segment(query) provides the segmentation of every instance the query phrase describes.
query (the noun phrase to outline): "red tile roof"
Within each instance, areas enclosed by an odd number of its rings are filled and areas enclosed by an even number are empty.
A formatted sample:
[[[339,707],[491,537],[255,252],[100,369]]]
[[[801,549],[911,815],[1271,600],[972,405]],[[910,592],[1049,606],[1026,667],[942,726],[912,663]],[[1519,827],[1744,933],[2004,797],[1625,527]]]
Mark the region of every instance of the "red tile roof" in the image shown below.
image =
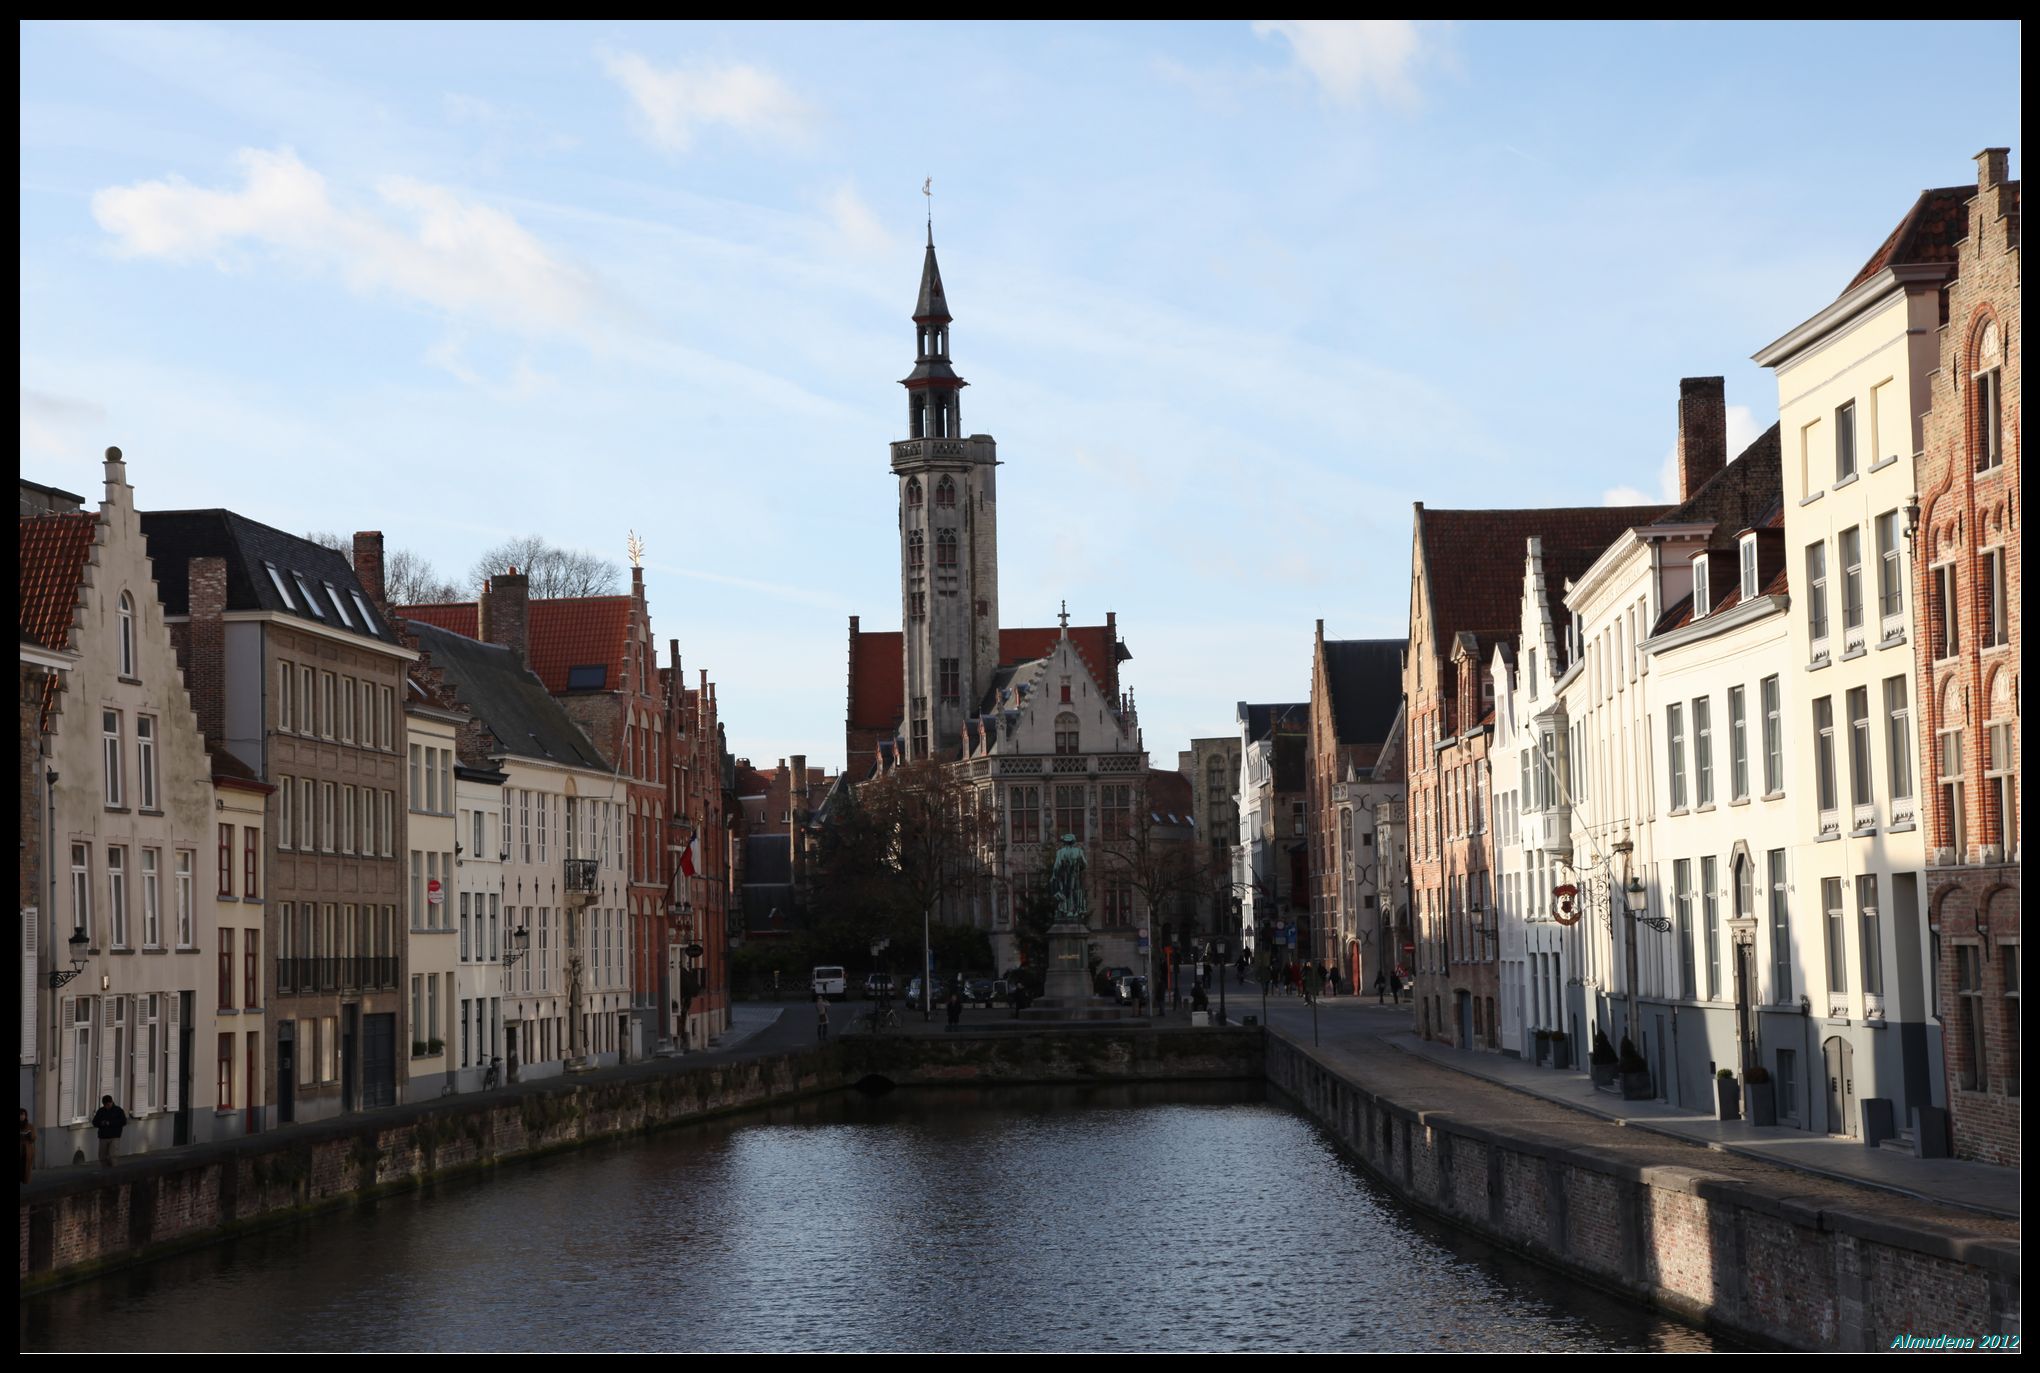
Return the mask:
[[[570,667],[601,664],[607,668],[606,690],[618,690],[624,680],[632,601],[628,594],[596,597],[543,599],[529,601],[529,664],[551,694],[566,694]],[[475,602],[401,607],[398,615],[471,638],[478,636],[478,614]]]
[[[850,670],[853,707],[848,723],[853,731],[892,731],[903,719],[902,634],[897,631],[866,631],[859,629]],[[1114,629],[1102,626],[1071,626],[1069,634],[1080,656],[1109,699],[1118,695],[1118,659],[1114,643]],[[1062,632],[1058,627],[1002,629],[1000,637],[1000,667],[1048,656]]]
[[[1974,185],[1933,189],[1921,192],[1908,213],[1841,293],[1846,294],[1888,267],[1908,264],[1955,263],[1957,248],[1967,233],[1967,204],[1977,193]]]
[[[1435,649],[1442,657],[1455,634],[1464,631],[1513,639],[1520,630],[1524,564],[1528,537],[1541,537],[1548,550],[1597,548],[1604,550],[1628,529],[1656,520],[1669,507],[1651,506],[1484,510],[1438,510],[1417,508],[1417,536],[1422,546],[1431,590],[1431,621]]]
[[[84,569],[90,556],[99,516],[90,512],[21,517],[19,543],[19,629],[21,636],[51,649],[67,649]]]

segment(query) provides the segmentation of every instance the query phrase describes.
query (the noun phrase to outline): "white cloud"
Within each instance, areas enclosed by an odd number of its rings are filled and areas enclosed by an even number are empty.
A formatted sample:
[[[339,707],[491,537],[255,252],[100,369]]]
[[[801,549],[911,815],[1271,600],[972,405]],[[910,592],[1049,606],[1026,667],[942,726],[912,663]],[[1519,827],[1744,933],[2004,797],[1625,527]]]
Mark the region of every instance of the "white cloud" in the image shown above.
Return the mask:
[[[1604,492],[1604,505],[1613,506],[1679,503],[1680,498],[1676,443],[1665,455],[1659,470],[1659,492],[1653,495],[1633,486],[1617,486]],[[1726,444],[1728,459],[1733,462],[1763,431],[1752,411],[1746,406],[1727,406],[1726,411]]]
[[[338,270],[356,292],[383,292],[460,317],[480,318],[528,335],[560,332],[588,336],[598,299],[589,276],[556,258],[509,214],[445,188],[406,177],[385,177],[376,187],[381,206],[354,209],[334,203],[323,176],[303,164],[292,150],[245,149],[237,156],[246,182],[240,190],[218,191],[192,185],[178,177],[98,190],[91,203],[95,218],[124,255],[182,261],[209,260],[226,270],[242,246],[266,248],[316,269]]]
[[[652,142],[673,152],[691,148],[698,128],[717,125],[779,141],[796,141],[804,134],[811,111],[775,73],[744,63],[700,63],[661,69],[634,53],[615,53],[602,57],[608,73],[630,96]]]
[[[1261,38],[1279,37],[1287,42],[1299,67],[1337,104],[1356,106],[1372,96],[1393,104],[1411,104],[1417,95],[1412,72],[1426,46],[1414,21],[1364,20],[1320,20],[1316,21],[1254,21],[1254,33]]]
[[[89,452],[88,430],[104,426],[108,416],[104,407],[92,401],[23,386],[20,390],[20,445],[23,453],[44,456],[75,455],[82,447]]]
[[[834,228],[844,243],[857,253],[876,256],[893,248],[894,239],[853,186],[845,184],[831,193],[824,205]]]

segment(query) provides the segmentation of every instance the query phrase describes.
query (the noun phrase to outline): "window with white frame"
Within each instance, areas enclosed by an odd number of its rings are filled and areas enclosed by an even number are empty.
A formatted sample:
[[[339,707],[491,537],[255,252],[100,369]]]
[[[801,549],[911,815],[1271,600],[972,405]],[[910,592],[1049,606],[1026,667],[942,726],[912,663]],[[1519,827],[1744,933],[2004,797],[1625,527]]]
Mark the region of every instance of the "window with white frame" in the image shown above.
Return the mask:
[[[2003,463],[2001,373],[1997,365],[2000,349],[1995,321],[1985,324],[1980,350],[1980,359],[1989,365],[1974,375],[1975,434],[1973,439],[1976,471],[1981,472],[1993,470]]]
[[[117,616],[118,624],[119,675],[124,678],[133,679],[137,676],[136,661],[135,611],[133,598],[123,591],[118,600]]]
[[[1818,808],[1824,814],[1833,813],[1838,807],[1834,746],[1834,723],[1831,697],[1820,697],[1813,702],[1813,719],[1816,744],[1816,775]]]
[[[142,912],[142,943],[145,948],[160,948],[162,937],[160,875],[160,849],[146,848],[140,851],[141,908]]]
[[[1849,742],[1852,805],[1859,808],[1873,805],[1873,787],[1871,775],[1871,736],[1867,702],[1867,686],[1850,689],[1846,696],[1850,731]]]
[[[1746,697],[1746,689],[1738,684],[1730,688],[1728,694],[1730,717],[1731,789],[1732,800],[1747,800],[1749,781]]]
[[[102,760],[104,805],[109,808],[121,808],[124,803],[124,768],[121,712],[114,710],[102,710]]]
[[[1680,996],[1686,1000],[1697,1000],[1696,955],[1696,935],[1692,915],[1691,859],[1679,859],[1674,862],[1674,913],[1680,940]]]
[[[1903,615],[1902,572],[1899,547],[1898,512],[1891,511],[1878,516],[1875,524],[1878,559],[1878,586],[1880,618],[1887,621],[1897,619]]]
[[[1772,1002],[1779,1005],[1790,1004],[1793,994],[1792,947],[1786,872],[1786,850],[1781,848],[1767,851],[1767,896],[1770,909],[1773,976]]]
[[[1691,559],[1692,591],[1692,619],[1704,618],[1711,606],[1711,591],[1708,556],[1704,553]]]
[[[1756,535],[1750,533],[1742,538],[1739,545],[1740,585],[1741,599],[1745,601],[1754,600],[1760,593],[1758,543]]]
[[[2008,644],[2006,568],[2004,548],[1984,549],[1980,558],[1982,589],[1980,647],[1988,649]]]
[[[1712,760],[1711,697],[1700,697],[1693,700],[1694,754],[1694,768],[1696,804],[1703,806],[1713,805],[1714,799]]]
[[[1675,812],[1686,808],[1685,757],[1683,730],[1683,705],[1674,701],[1666,706],[1669,795],[1669,808]]]
[[[1843,577],[1844,630],[1862,629],[1864,617],[1862,564],[1862,543],[1860,526],[1852,526],[1840,532],[1839,540]]]
[[[111,947],[121,949],[129,947],[126,847],[111,844],[107,849],[107,858],[109,933]]]
[[[1955,862],[1962,862],[1965,852],[1964,781],[1962,771],[1962,732],[1959,726],[1939,731],[1938,780],[1947,833]]]
[[[1835,416],[1835,476],[1838,483],[1857,475],[1855,405],[1852,400],[1837,408]]]
[[[2017,845],[2017,809],[2015,723],[2007,720],[1989,723],[1986,727],[1985,785],[1988,805],[1985,817],[1990,842],[2002,848],[2001,857],[2008,857]]]
[[[297,717],[296,726],[299,733],[307,735],[316,734],[316,669],[307,666],[301,668],[299,675],[299,694],[297,702]]]
[[[335,844],[336,816],[336,788],[334,782],[321,783],[320,806],[319,848],[323,852],[333,852]]]
[[[177,850],[175,875],[176,891],[177,947],[182,948],[193,948],[195,939],[195,850]]]
[[[1883,995],[1881,940],[1878,903],[1878,877],[1874,874],[1862,874],[1856,878],[1856,893],[1863,986],[1866,995],[1879,996]]]
[[[1707,998],[1718,1001],[1722,995],[1721,943],[1719,924],[1719,898],[1718,859],[1709,854],[1700,859],[1700,897],[1703,916],[1703,932],[1706,946]]]
[[[1776,675],[1763,679],[1760,685],[1761,707],[1764,713],[1763,727],[1765,795],[1773,796],[1783,793],[1782,745],[1782,720],[1780,679]]]
[[[71,901],[73,932],[83,934],[92,942],[94,933],[91,916],[91,877],[90,844],[72,843],[71,848]]]
[[[1930,569],[1930,611],[1935,631],[1933,638],[1935,660],[1941,660],[1956,656],[1960,646],[1958,587],[1955,565],[1949,562]]]
[[[1822,893],[1826,933],[1826,953],[1829,976],[1829,990],[1835,996],[1848,992],[1845,915],[1843,904],[1843,880],[1837,876],[1822,880]]]
[[[1808,588],[1807,608],[1809,637],[1818,644],[1828,638],[1828,621],[1826,599],[1826,563],[1824,542],[1816,542],[1807,546],[1805,553]]]
[[[137,742],[139,805],[144,810],[154,810],[158,808],[156,761],[156,717],[148,715],[137,715]]]
[[[1907,676],[1900,673],[1884,680],[1883,687],[1883,703],[1887,721],[1888,738],[1887,749],[1888,787],[1893,801],[1910,799],[1913,795],[1911,752],[1912,740]]]

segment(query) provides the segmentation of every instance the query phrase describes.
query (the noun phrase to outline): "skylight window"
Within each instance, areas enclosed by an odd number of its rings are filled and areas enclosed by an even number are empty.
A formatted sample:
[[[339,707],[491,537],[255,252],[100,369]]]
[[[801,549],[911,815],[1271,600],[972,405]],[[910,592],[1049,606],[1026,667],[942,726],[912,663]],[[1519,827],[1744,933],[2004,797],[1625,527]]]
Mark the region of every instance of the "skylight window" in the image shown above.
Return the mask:
[[[341,623],[349,628],[353,628],[353,622],[338,592],[330,582],[325,582],[323,586],[331,603],[338,615]]]
[[[568,691],[585,690],[603,690],[606,686],[606,665],[572,665],[568,672],[567,687]]]
[[[283,601],[287,609],[296,610],[296,605],[286,584],[281,574],[275,565],[270,562],[264,562],[264,566],[271,580]]]
[[[317,618],[323,621],[325,617],[314,592],[301,573],[292,573],[293,577],[305,603],[306,608]]]
[[[376,629],[376,622],[363,597],[357,592],[350,591],[350,595],[360,615],[365,627],[372,632]]]

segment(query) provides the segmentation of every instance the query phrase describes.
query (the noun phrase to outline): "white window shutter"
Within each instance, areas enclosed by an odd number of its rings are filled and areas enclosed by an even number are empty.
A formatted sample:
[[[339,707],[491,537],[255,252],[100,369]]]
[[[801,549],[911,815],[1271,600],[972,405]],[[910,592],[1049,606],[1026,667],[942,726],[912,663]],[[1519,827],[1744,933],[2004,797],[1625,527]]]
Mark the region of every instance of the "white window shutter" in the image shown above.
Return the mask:
[[[166,1069],[164,1087],[165,1110],[175,1112],[183,1107],[180,1097],[181,1083],[181,995],[174,991],[166,994],[167,1012]]]
[[[67,1108],[67,1102],[76,1100],[78,1094],[75,1088],[75,1034],[74,1021],[76,998],[63,996],[60,1000],[59,1041],[59,1074],[55,1118],[62,1120],[75,1118]]]
[[[140,1092],[145,1093],[148,1076],[147,1050],[142,1022],[147,997],[138,995],[128,998],[128,1019],[129,1061],[123,1068],[126,1084],[131,1095]],[[132,1108],[123,1103],[131,1115],[153,1106],[153,1102],[137,1101]]]
[[[39,993],[42,982],[38,955],[40,914],[37,906],[22,907],[21,1022],[20,1061],[24,1066],[38,1063]]]
[[[126,1106],[119,1101],[116,1089],[116,1065],[113,1054],[113,1029],[116,1019],[117,998],[109,995],[100,998],[99,1043],[97,1057],[99,1061],[97,1088],[92,1098],[96,1110],[99,1096],[103,1094],[116,1094],[116,1105]]]

